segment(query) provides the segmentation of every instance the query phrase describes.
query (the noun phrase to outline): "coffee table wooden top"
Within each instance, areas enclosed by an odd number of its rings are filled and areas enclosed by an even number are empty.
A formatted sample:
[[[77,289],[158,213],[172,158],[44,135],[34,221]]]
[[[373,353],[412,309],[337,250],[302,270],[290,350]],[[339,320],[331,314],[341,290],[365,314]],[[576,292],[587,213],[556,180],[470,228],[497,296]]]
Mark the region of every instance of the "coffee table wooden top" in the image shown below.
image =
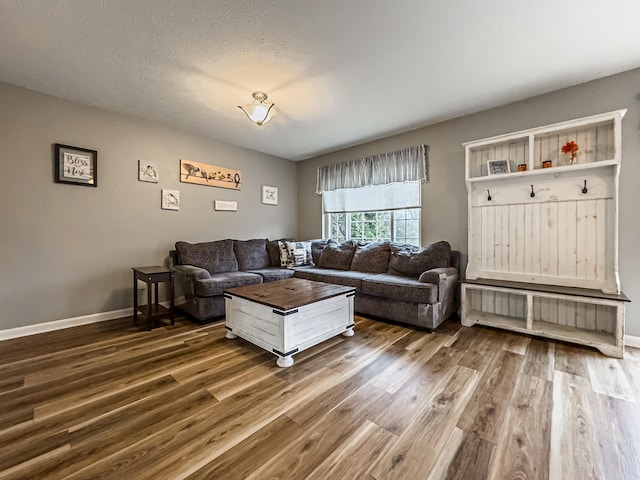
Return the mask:
[[[329,298],[349,293],[355,292],[355,288],[303,279],[291,278],[289,279],[228,289],[225,293],[284,311],[293,309]]]

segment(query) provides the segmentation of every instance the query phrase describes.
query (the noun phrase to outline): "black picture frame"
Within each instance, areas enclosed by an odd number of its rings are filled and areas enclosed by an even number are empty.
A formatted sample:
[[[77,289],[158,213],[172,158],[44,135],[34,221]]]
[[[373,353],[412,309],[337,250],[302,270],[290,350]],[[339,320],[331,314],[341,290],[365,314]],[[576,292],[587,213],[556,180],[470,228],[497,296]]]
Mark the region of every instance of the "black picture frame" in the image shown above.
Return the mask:
[[[54,177],[56,183],[60,183],[92,187],[97,187],[97,151],[89,149],[55,143],[54,153],[55,173]]]

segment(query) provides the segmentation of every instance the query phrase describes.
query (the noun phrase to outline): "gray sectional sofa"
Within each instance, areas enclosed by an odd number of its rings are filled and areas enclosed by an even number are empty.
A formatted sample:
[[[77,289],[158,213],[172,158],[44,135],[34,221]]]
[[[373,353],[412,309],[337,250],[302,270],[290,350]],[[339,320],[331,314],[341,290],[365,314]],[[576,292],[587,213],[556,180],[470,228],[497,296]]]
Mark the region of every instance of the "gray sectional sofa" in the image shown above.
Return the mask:
[[[290,278],[294,275],[295,271],[280,268],[280,259],[277,242],[271,242],[271,250],[267,250],[267,239],[256,239],[243,241],[226,239],[223,240],[193,244],[181,241],[175,243],[176,249],[170,253],[177,283],[184,293],[186,302],[177,307],[200,321],[205,321],[225,314],[225,304],[223,294],[225,289]]]
[[[377,243],[347,242],[340,244],[332,240],[315,240],[308,242],[289,243],[257,239],[242,241],[228,239],[217,241],[193,244],[177,241],[175,251],[171,252],[177,282],[184,292],[186,303],[177,306],[196,319],[203,321],[224,315],[224,289],[295,277],[356,287],[355,312],[383,318],[432,330],[457,311],[460,261],[459,251],[452,251],[447,242],[438,242],[422,248],[409,245],[386,242]],[[307,254],[298,255],[301,249],[308,249]]]

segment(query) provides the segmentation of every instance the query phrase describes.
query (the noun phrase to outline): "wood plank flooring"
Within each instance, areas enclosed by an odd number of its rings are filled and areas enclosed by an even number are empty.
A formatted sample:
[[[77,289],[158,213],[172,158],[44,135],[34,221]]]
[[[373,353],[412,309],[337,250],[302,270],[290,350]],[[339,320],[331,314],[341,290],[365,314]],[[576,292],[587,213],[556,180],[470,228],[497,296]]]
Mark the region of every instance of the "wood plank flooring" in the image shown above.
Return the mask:
[[[630,348],[624,360],[610,359],[593,350],[480,327],[467,328],[448,320],[433,334],[356,316],[355,337],[336,337],[296,356],[293,368],[277,368],[274,356],[241,339],[225,340],[223,324],[198,325],[185,319],[146,332],[128,318],[0,342],[0,479],[251,479],[382,480],[453,479],[595,479],[618,480],[640,479],[640,351]]]

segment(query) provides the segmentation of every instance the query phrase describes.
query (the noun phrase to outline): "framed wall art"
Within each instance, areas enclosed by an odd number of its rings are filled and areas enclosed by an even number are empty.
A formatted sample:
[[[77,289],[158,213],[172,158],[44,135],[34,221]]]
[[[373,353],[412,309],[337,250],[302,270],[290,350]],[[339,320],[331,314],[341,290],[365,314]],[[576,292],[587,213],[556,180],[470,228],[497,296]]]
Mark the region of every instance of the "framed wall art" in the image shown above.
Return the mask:
[[[510,173],[510,166],[508,160],[488,160],[488,175],[495,175],[506,174]]]
[[[179,210],[180,204],[180,191],[174,190],[162,189],[162,193],[161,208],[164,210]]]
[[[92,187],[97,187],[97,151],[89,149],[60,144],[56,143],[54,151],[55,175],[55,182]]]
[[[241,171],[213,165],[190,161],[191,160],[180,159],[180,181],[188,183],[232,189],[237,190],[241,190]]]
[[[278,188],[270,186],[262,185],[262,204],[278,205]]]
[[[237,202],[235,201],[215,200],[214,203],[214,209],[217,211],[237,211]]]
[[[138,180],[145,182],[158,183],[159,179],[159,172],[158,163],[140,160],[138,162]]]

